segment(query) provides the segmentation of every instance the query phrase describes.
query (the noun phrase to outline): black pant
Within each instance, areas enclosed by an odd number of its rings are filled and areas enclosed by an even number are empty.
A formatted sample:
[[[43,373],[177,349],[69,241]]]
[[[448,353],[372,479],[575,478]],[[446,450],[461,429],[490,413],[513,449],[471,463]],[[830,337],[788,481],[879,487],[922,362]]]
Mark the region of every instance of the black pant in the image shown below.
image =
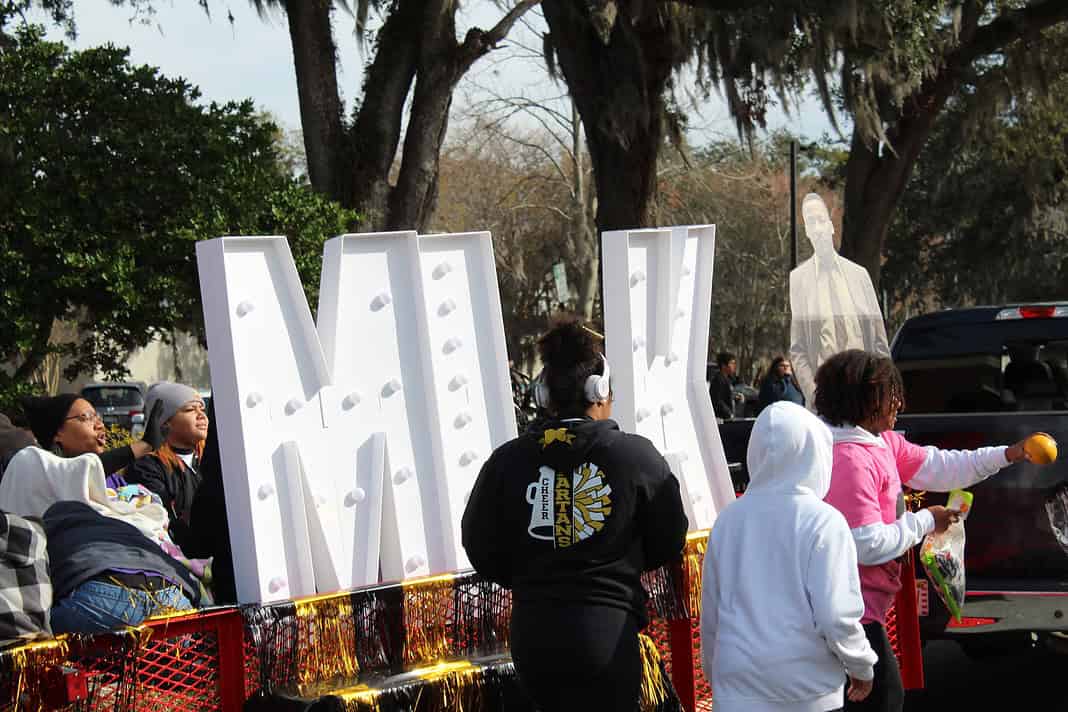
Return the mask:
[[[635,712],[638,708],[642,671],[638,639],[638,625],[634,615],[621,609],[599,606],[547,602],[535,604],[513,604],[511,631],[511,653],[520,680],[541,712],[588,712],[595,710],[609,712]]]
[[[872,622],[863,626],[867,638],[878,657],[874,670],[873,690],[863,702],[852,702],[847,699],[843,709],[847,712],[902,712],[904,703],[904,690],[897,661],[884,628],[881,624]]]

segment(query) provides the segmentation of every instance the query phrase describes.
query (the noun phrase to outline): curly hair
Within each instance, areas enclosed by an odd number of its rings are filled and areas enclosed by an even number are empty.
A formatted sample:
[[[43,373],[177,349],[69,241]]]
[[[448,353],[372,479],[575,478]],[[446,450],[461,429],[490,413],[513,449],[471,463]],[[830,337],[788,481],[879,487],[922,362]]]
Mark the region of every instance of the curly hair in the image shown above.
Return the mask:
[[[900,374],[892,359],[861,350],[852,349],[835,354],[820,366],[815,376],[816,389],[814,401],[816,412],[831,424],[836,426],[860,424],[888,412],[892,404],[897,403],[899,409],[904,409],[904,390]]]
[[[538,351],[545,368],[540,377],[548,388],[553,411],[560,416],[583,415],[589,406],[584,391],[586,381],[590,375],[603,373],[604,361],[601,356],[600,339],[575,316],[565,315],[555,319],[549,330],[538,340]]]

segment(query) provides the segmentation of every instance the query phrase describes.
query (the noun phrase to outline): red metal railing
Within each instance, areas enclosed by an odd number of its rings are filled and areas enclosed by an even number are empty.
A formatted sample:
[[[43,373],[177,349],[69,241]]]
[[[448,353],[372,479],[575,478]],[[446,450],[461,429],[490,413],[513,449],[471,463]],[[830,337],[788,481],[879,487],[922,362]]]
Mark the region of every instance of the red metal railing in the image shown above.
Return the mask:
[[[22,651],[0,653],[0,712],[9,710],[58,709],[78,701],[81,709],[180,712],[205,709],[237,712],[270,672],[260,670],[262,652],[246,633],[246,616],[236,608],[218,608],[153,621],[123,634],[69,639],[66,650],[57,656],[55,646],[28,646]],[[694,610],[657,616],[653,610],[647,632],[656,642],[683,706],[691,712],[711,709],[712,693],[701,669],[699,619]],[[903,584],[886,628],[897,655],[906,689],[924,685],[912,565],[903,566]]]

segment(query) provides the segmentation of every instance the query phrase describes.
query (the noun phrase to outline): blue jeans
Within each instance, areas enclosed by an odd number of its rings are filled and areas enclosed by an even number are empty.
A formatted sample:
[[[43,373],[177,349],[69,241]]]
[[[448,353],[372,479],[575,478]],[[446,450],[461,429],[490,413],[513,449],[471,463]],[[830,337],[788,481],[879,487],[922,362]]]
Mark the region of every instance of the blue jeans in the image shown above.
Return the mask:
[[[90,580],[81,584],[68,595],[54,604],[50,612],[52,630],[56,634],[69,632],[86,633],[104,633],[116,628],[138,625],[149,617],[174,610],[186,610],[194,608],[179,586],[170,586],[151,592],[127,587],[98,580]]]

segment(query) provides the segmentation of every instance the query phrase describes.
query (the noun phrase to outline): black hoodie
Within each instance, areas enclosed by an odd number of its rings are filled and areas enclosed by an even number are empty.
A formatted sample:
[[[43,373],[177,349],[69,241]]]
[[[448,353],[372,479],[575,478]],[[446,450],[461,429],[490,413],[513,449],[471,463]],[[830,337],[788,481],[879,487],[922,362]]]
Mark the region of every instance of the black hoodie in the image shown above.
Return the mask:
[[[462,521],[463,545],[474,568],[485,577],[513,590],[515,603],[560,601],[612,606],[629,610],[644,622],[645,594],[640,582],[640,572],[660,567],[681,553],[688,527],[677,480],[664,459],[647,438],[621,432],[614,421],[582,419],[543,422],[495,450],[483,467],[470,496]]]

